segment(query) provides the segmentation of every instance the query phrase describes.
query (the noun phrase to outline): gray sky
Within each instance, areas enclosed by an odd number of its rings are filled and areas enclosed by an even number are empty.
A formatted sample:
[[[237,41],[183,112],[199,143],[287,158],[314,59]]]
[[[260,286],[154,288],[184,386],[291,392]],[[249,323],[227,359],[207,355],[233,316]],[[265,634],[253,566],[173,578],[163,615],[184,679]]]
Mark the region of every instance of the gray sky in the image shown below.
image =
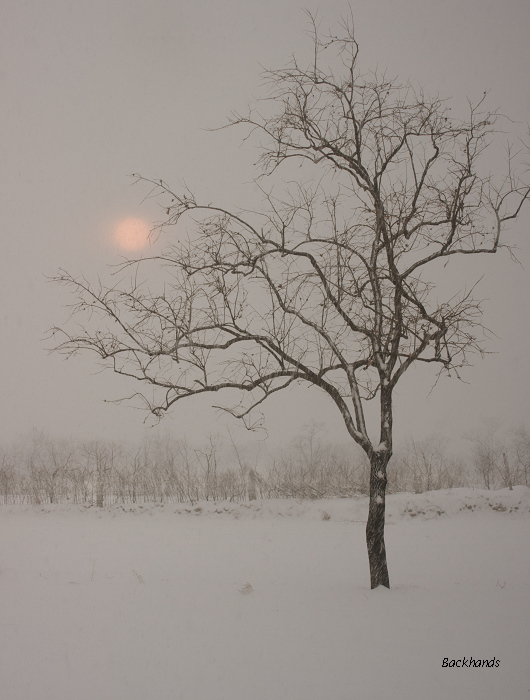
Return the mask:
[[[69,360],[47,354],[42,339],[47,328],[66,319],[67,294],[44,280],[61,268],[93,278],[122,255],[110,237],[115,223],[126,216],[141,216],[151,222],[160,215],[153,202],[140,204],[145,191],[132,185],[127,175],[136,172],[166,180],[177,188],[185,181],[200,198],[230,207],[245,207],[252,198],[251,182],[256,151],[240,143],[244,134],[233,131],[209,132],[204,129],[221,125],[232,110],[243,110],[258,92],[261,67],[284,67],[292,53],[306,55],[310,48],[302,6],[314,11],[319,3],[296,0],[234,0],[214,1],[142,0],[3,0],[0,11],[0,83],[2,98],[2,127],[0,137],[2,237],[0,264],[2,339],[0,346],[0,444],[36,426],[56,435],[132,439],[143,430],[144,414],[102,401],[129,393],[133,387],[111,373],[97,374],[93,357]],[[363,67],[383,69],[455,100],[455,110],[490,90],[490,103],[520,123],[513,128],[523,135],[530,113],[530,92],[528,88],[530,5],[527,0],[360,0],[352,2]],[[444,379],[428,397],[433,378],[428,368],[412,372],[400,387],[396,400],[397,435],[421,435],[436,431],[458,435],[476,425],[481,417],[498,416],[507,427],[530,421],[530,385],[526,359],[530,338],[528,315],[530,246],[528,242],[529,208],[508,234],[520,248],[521,267],[510,262],[507,255],[481,257],[481,294],[487,299],[485,323],[497,333],[487,348],[495,353],[464,373],[469,385]],[[285,440],[311,418],[327,423],[330,436],[347,439],[337,411],[312,388],[278,396],[266,414],[270,436]],[[164,430],[196,437],[223,424],[203,401],[182,402],[164,422]],[[335,27],[347,3],[331,0],[321,4],[322,28]]]

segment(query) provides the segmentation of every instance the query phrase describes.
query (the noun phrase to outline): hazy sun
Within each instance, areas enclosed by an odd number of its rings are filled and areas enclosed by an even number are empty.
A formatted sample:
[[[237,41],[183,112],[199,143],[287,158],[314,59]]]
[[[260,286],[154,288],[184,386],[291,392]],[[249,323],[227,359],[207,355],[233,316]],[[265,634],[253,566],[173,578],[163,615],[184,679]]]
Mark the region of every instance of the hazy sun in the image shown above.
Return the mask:
[[[139,218],[130,217],[119,222],[114,229],[113,238],[117,245],[121,248],[128,251],[136,251],[146,247],[149,241],[150,226],[147,222]]]

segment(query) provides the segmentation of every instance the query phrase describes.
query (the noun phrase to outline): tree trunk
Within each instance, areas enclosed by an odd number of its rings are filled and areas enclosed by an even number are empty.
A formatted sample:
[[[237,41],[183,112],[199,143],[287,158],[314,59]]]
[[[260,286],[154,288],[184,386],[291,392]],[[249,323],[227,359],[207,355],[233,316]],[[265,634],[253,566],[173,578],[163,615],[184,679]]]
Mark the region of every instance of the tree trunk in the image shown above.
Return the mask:
[[[513,490],[513,486],[511,473],[510,470],[506,453],[503,453],[503,458],[505,470],[505,478],[506,484],[509,488],[509,490]]]
[[[373,452],[371,458],[369,511],[366,529],[366,538],[369,562],[371,583],[371,590],[381,585],[390,588],[386,557],[386,552],[384,538],[385,514],[385,497],[387,481],[387,468],[389,457],[388,452]]]
[[[103,475],[99,470],[97,475],[96,494],[96,507],[103,508],[104,498]]]
[[[252,500],[256,500],[257,496],[256,491],[256,475],[253,469],[250,467],[249,472],[248,496],[250,501]]]

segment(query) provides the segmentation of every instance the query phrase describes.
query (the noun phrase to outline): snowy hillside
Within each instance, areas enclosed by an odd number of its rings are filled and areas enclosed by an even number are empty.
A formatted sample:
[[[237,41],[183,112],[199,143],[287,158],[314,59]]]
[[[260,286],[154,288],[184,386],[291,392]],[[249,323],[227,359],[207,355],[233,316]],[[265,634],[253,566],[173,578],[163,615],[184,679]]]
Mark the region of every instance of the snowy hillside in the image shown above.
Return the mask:
[[[528,651],[530,644],[530,489],[518,486],[511,491],[458,490],[388,496],[387,538],[391,590],[370,591],[364,532],[367,498],[312,501],[271,501],[113,506],[105,509],[83,506],[5,506],[0,508],[0,697],[4,700],[332,700],[394,698],[398,700],[530,698]],[[500,662],[492,667],[468,667],[469,659]]]

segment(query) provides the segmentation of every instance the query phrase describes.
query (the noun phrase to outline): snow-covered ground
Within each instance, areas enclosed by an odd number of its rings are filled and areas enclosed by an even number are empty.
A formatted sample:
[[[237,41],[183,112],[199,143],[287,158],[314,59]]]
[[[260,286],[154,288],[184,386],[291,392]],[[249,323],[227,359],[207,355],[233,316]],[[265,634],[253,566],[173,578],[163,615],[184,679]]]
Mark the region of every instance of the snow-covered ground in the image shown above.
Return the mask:
[[[0,700],[416,700],[530,698],[530,489],[519,487],[496,492],[462,489],[417,495],[405,494],[389,496],[386,537],[392,590],[370,591],[364,536],[367,500],[271,501],[185,505],[112,506],[103,510],[84,506],[0,506]],[[443,662],[470,658],[500,661],[491,667],[443,667]]]

